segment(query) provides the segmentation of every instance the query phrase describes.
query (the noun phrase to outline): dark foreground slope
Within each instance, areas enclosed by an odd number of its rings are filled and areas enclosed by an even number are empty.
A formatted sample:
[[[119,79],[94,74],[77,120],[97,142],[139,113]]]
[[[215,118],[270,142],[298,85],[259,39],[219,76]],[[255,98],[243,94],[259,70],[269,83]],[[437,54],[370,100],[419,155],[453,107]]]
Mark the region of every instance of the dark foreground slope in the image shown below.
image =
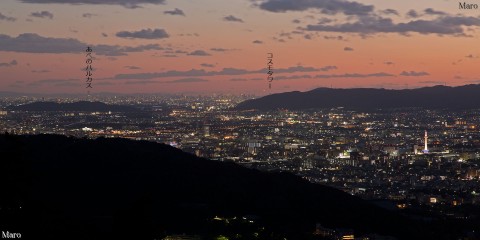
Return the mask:
[[[166,145],[121,139],[79,139],[49,135],[27,136],[0,135],[0,168],[2,172],[0,179],[2,194],[0,201],[0,231],[21,232],[23,239],[152,239],[172,233],[188,233],[209,236],[209,229],[205,227],[205,221],[216,216],[233,216],[256,215],[260,217],[267,228],[292,239],[304,239],[305,233],[312,233],[317,222],[329,227],[354,228],[357,234],[373,232],[412,240],[422,235],[421,227],[394,214],[373,206],[357,198],[334,189],[309,183],[293,175],[264,173],[240,167],[230,163],[216,162],[198,158]]]
[[[236,109],[246,110],[253,109],[264,110],[287,109],[296,110],[300,109],[319,108],[345,107],[352,109],[372,110],[381,109],[412,107],[435,108],[464,109],[480,108],[480,85],[464,85],[466,86],[454,87],[438,86],[413,89],[395,90],[362,88],[354,89],[340,89],[320,88],[306,92],[291,92],[269,95],[258,99],[248,100],[239,104]]]

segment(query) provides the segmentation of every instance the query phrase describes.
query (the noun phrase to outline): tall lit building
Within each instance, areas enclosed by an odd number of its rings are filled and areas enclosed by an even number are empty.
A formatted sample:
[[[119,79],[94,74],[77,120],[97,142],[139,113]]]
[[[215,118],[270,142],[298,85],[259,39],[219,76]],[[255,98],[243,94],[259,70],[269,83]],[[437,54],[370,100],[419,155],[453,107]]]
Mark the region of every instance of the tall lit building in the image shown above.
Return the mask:
[[[210,135],[210,126],[208,125],[204,125],[203,128],[204,137],[209,137]]]
[[[426,130],[425,129],[424,144],[424,148],[423,153],[429,153],[428,146],[428,135]]]

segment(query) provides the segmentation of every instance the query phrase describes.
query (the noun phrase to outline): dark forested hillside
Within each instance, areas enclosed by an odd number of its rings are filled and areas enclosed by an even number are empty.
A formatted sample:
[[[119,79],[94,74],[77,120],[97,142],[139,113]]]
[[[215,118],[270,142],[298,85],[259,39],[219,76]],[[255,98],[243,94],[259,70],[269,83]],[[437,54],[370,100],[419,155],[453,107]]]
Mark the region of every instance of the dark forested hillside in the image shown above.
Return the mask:
[[[419,226],[391,212],[375,207],[364,201],[334,189],[310,183],[293,175],[284,173],[265,173],[240,167],[232,163],[217,162],[199,158],[166,145],[149,142],[120,139],[79,139],[53,135],[20,136],[0,135],[0,183],[3,194],[0,200],[0,230],[23,233],[22,239],[112,239],[116,238],[147,239],[159,239],[167,234],[179,233],[196,234],[208,239],[213,230],[208,227],[208,220],[216,216],[240,216],[253,215],[262,220],[263,226],[271,232],[270,236],[262,239],[275,239],[273,233],[293,239],[301,239],[314,231],[316,222],[331,228],[352,228],[358,233],[376,233],[410,239],[426,234]]]

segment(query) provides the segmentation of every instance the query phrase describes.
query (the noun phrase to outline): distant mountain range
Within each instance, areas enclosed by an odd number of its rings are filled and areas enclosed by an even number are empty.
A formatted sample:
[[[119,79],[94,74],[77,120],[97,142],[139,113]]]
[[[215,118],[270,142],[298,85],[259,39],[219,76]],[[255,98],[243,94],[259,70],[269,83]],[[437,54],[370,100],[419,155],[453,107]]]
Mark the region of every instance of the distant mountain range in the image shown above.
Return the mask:
[[[38,92],[36,93],[4,91],[0,91],[0,97],[30,97],[43,98],[41,97],[50,98],[73,98],[88,99],[88,94],[84,93],[40,93]],[[90,97],[104,97],[111,96],[109,97],[122,96],[135,96],[139,97],[144,96],[171,96],[181,94],[185,94],[189,95],[189,92],[171,93],[166,92],[154,93],[130,93],[108,92],[95,92],[90,94]],[[191,92],[191,94],[199,95],[199,92]]]
[[[51,112],[64,111],[87,112],[109,112],[107,111],[116,112],[135,112],[140,110],[134,107],[119,105],[111,105],[100,102],[79,101],[81,102],[66,103],[46,102],[35,102],[27,104],[15,106],[11,106],[7,108],[8,110],[21,111],[46,111]]]
[[[360,109],[369,110],[411,107],[434,108],[459,109],[465,109],[480,108],[480,85],[466,85],[457,87],[437,86],[414,89],[394,90],[365,88],[345,89],[320,88],[305,92],[289,92],[269,95],[256,99],[248,100],[238,104],[236,108],[242,110],[256,109],[261,110],[289,109],[294,110],[316,108],[321,108],[344,107],[350,109]]]
[[[167,145],[150,142],[100,138],[95,140],[83,139],[52,135],[20,136],[0,135],[0,170],[0,189],[5,193],[0,200],[0,227],[11,232],[21,232],[26,239],[158,239],[169,233],[193,233],[205,236],[219,232],[209,227],[214,216],[227,217],[253,215],[259,217],[264,226],[291,239],[310,239],[301,236],[313,232],[316,222],[331,228],[339,227],[355,229],[356,233],[377,233],[402,239],[415,239],[426,236],[425,224],[418,224],[397,214],[377,207],[367,202],[338,190],[308,182],[294,175],[285,173],[266,173],[244,168],[232,163],[225,163],[199,158]],[[269,236],[260,238],[239,238],[244,239],[278,239]]]

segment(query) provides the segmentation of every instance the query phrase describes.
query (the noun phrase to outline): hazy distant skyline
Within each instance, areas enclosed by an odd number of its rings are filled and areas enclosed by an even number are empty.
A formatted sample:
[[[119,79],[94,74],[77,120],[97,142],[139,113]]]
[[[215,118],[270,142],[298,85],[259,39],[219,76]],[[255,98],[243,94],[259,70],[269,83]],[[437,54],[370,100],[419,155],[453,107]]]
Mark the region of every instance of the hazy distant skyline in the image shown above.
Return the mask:
[[[480,83],[480,77],[477,71],[480,54],[479,42],[480,10],[459,9],[459,2],[446,0],[404,1],[367,0],[361,1],[319,0],[175,0],[4,0],[0,5],[0,73],[2,77],[0,89],[5,91],[45,93],[86,93],[84,81],[85,50],[88,45],[93,48],[95,59],[92,65],[95,69],[92,92],[153,93],[197,92],[202,93],[255,93],[262,94],[298,90],[302,91],[320,87],[378,87],[399,89],[446,84],[453,86]],[[272,89],[268,89],[266,69],[268,52],[274,53],[274,78]]]

